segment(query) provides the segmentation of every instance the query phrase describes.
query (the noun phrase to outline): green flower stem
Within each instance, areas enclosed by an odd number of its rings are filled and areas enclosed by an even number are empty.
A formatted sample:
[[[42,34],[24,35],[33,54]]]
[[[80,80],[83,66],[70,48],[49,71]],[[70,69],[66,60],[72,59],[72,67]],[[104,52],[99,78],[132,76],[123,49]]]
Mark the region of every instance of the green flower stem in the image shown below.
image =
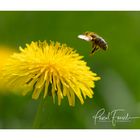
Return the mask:
[[[41,121],[41,117],[43,112],[43,108],[45,99],[44,100],[43,95],[40,100],[40,101],[37,112],[36,111],[36,115],[33,123],[33,128],[40,128]]]

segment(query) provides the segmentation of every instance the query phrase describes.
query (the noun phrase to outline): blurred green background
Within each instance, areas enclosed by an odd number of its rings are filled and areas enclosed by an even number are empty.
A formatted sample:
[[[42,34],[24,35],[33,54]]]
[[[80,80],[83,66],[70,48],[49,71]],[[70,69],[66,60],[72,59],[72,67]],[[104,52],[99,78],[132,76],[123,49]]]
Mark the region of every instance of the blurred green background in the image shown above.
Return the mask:
[[[134,119],[129,122],[118,122],[115,127],[109,122],[98,122],[95,126],[93,117],[97,111],[103,108],[106,110],[106,114],[115,109],[124,109],[125,113],[129,113],[129,116],[140,116],[140,61],[140,12],[103,12],[105,11],[99,12],[94,11],[92,12],[84,12],[80,11],[78,12],[70,11],[72,12],[60,11],[48,11],[44,12],[0,12],[0,44],[14,47],[12,48],[18,51],[19,46],[24,47],[26,43],[30,43],[31,41],[46,40],[51,40],[58,41],[62,43],[66,43],[71,47],[75,48],[79,54],[83,55],[84,59],[94,72],[96,72],[102,79],[96,83],[96,87],[94,91],[94,99],[86,99],[84,105],[81,105],[77,99],[75,107],[69,107],[67,98],[64,98],[61,105],[53,104],[51,97],[47,97],[46,105],[43,114],[41,124],[41,128],[114,128],[140,128],[140,119]],[[36,113],[39,102],[31,99],[31,95],[25,97],[16,95],[12,93],[1,90],[0,93],[0,128],[32,128],[32,124]],[[93,31],[99,34],[108,42],[109,49],[106,51],[97,51],[93,57],[89,56],[89,52],[91,51],[91,44],[77,38],[76,36],[86,31]]]

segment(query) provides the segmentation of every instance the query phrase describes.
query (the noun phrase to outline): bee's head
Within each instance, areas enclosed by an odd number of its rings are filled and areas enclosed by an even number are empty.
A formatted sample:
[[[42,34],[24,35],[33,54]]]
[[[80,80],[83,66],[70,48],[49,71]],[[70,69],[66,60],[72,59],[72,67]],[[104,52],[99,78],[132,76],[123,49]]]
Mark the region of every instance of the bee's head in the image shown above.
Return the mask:
[[[96,38],[96,33],[87,31],[84,33],[84,35],[93,39]]]

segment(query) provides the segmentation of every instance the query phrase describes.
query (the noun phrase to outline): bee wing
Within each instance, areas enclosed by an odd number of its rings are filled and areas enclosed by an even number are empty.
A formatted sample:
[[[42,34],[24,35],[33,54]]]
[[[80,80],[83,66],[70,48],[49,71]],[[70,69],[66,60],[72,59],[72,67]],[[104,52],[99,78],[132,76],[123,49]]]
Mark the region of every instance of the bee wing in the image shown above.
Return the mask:
[[[92,38],[85,35],[78,35],[78,38],[82,39],[86,41],[91,41],[92,39]]]

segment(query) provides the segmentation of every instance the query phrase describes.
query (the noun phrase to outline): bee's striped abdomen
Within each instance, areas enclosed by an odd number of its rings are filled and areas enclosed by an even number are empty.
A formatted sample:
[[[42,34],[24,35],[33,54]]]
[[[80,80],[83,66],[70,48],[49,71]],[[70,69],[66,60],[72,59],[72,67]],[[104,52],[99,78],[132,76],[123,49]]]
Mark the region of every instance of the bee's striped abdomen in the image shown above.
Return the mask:
[[[99,37],[100,38],[97,38],[93,41],[95,41],[95,45],[96,44],[101,48],[104,50],[108,49],[107,48],[107,44],[104,39],[103,39]]]

